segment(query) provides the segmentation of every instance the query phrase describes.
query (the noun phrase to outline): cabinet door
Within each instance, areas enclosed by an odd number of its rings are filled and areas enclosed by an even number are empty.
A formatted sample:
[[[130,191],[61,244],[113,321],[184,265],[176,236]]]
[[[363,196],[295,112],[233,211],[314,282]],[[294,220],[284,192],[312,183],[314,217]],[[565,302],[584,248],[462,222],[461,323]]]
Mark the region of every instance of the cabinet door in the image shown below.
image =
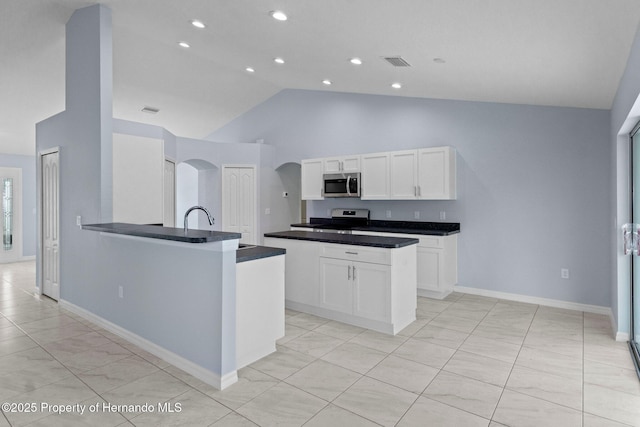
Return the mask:
[[[320,286],[319,305],[324,308],[352,315],[353,305],[352,263],[348,261],[328,258],[320,257]]]
[[[323,159],[312,159],[308,160],[302,160],[301,165],[301,198],[304,200],[321,200],[324,198],[322,194],[323,186]]]
[[[421,199],[456,199],[455,159],[456,153],[451,147],[435,147],[437,148],[419,149],[418,154],[419,161],[418,168],[418,194]]]
[[[419,246],[417,249],[417,288],[432,291],[440,291],[443,255],[443,250],[423,248]]]
[[[363,155],[361,159],[361,181],[361,199],[367,199],[371,200],[375,199],[384,200],[389,199],[390,194],[389,189],[389,157],[388,153],[377,153],[371,154]]]
[[[333,157],[335,158],[325,158],[324,160],[324,164],[323,169],[324,173],[338,173],[342,171],[342,159],[338,157]]]
[[[417,199],[417,173],[418,159],[416,150],[410,150],[390,153],[390,199]]]
[[[390,266],[366,263],[353,262],[352,277],[354,284],[354,305],[353,310],[355,315],[374,320],[385,321],[390,321],[391,298],[390,295],[391,273]]]
[[[342,158],[342,171],[345,172],[359,172],[361,171],[360,164],[360,156],[348,156]]]

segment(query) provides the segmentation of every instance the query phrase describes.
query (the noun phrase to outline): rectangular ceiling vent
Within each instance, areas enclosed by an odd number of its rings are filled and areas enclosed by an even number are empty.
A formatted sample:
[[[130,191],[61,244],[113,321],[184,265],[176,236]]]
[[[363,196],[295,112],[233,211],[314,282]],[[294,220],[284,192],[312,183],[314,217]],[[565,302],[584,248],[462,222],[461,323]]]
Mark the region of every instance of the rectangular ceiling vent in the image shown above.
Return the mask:
[[[146,106],[145,106],[140,110],[143,112],[151,114],[157,114],[159,111],[159,109],[154,107]]]
[[[384,57],[382,58],[395,67],[410,67],[411,65],[401,57],[399,56],[394,56],[390,57]]]

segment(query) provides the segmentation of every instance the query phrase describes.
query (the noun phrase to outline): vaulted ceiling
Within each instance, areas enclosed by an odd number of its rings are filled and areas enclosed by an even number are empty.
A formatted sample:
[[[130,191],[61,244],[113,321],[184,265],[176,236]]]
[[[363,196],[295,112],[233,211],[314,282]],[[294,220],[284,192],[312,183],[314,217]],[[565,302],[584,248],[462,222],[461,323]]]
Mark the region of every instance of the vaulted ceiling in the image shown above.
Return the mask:
[[[631,0],[203,0],[103,0],[113,13],[114,117],[159,125],[180,136],[202,138],[284,88],[290,88],[447,99],[609,109],[627,60],[640,17],[640,1]],[[82,0],[0,0],[0,153],[34,154],[35,123],[64,110],[64,26],[74,10],[96,3]],[[410,66],[396,68],[382,58],[401,56]],[[284,23],[271,18],[270,11],[283,10],[289,17]],[[161,110],[153,116],[140,110],[147,105]],[[196,18],[207,26],[200,30],[190,24]],[[354,66],[348,60],[356,56],[363,64]],[[189,43],[189,49],[178,46],[180,40]],[[391,83],[402,83],[401,89],[392,88]],[[284,64],[273,62],[282,57]],[[327,78],[331,85],[321,83]]]

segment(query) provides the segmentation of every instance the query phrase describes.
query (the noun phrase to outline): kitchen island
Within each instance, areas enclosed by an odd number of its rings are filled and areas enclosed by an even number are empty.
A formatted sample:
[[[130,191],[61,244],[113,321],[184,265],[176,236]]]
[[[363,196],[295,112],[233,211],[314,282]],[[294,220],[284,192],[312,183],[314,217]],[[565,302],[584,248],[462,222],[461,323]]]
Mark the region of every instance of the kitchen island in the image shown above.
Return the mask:
[[[338,217],[327,218],[311,217],[309,222],[303,223],[291,224],[292,230],[309,231],[331,231],[364,235],[398,237],[413,237],[419,240],[417,248],[417,294],[421,296],[438,299],[443,299],[453,291],[454,287],[458,282],[457,249],[460,223],[444,222],[399,221],[383,220],[368,220],[368,211],[365,219]],[[345,211],[342,209],[333,209],[332,215]]]
[[[285,304],[287,308],[394,335],[415,320],[417,299],[416,292],[416,246],[419,239],[340,234],[305,231],[284,231],[265,234],[265,245],[287,249],[287,263],[285,269]]]
[[[200,230],[190,230],[144,225],[111,223],[83,225],[82,229],[96,232],[85,237],[97,240],[99,264],[92,267],[97,293],[73,295],[73,303],[61,298],[61,306],[92,321],[213,386],[222,389],[237,381],[237,369],[275,350],[275,341],[284,334],[284,250],[277,248],[256,247],[238,251],[240,234]],[[255,321],[253,307],[264,303],[260,308],[271,316],[269,322]],[[263,275],[269,275],[269,280],[255,280]],[[261,294],[254,294],[259,285]],[[266,300],[263,294],[274,295]]]

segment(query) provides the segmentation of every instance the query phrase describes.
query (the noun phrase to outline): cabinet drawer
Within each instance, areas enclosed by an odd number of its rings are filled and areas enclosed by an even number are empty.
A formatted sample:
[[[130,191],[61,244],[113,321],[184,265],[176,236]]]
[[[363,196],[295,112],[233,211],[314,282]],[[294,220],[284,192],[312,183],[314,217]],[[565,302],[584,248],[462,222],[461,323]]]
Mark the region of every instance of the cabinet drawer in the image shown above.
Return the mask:
[[[444,238],[439,236],[421,236],[419,237],[420,243],[417,245],[421,247],[436,248],[444,248]]]
[[[391,263],[391,251],[358,246],[342,245],[324,245],[321,250],[321,256],[338,259],[349,260],[373,263],[388,265]]]

